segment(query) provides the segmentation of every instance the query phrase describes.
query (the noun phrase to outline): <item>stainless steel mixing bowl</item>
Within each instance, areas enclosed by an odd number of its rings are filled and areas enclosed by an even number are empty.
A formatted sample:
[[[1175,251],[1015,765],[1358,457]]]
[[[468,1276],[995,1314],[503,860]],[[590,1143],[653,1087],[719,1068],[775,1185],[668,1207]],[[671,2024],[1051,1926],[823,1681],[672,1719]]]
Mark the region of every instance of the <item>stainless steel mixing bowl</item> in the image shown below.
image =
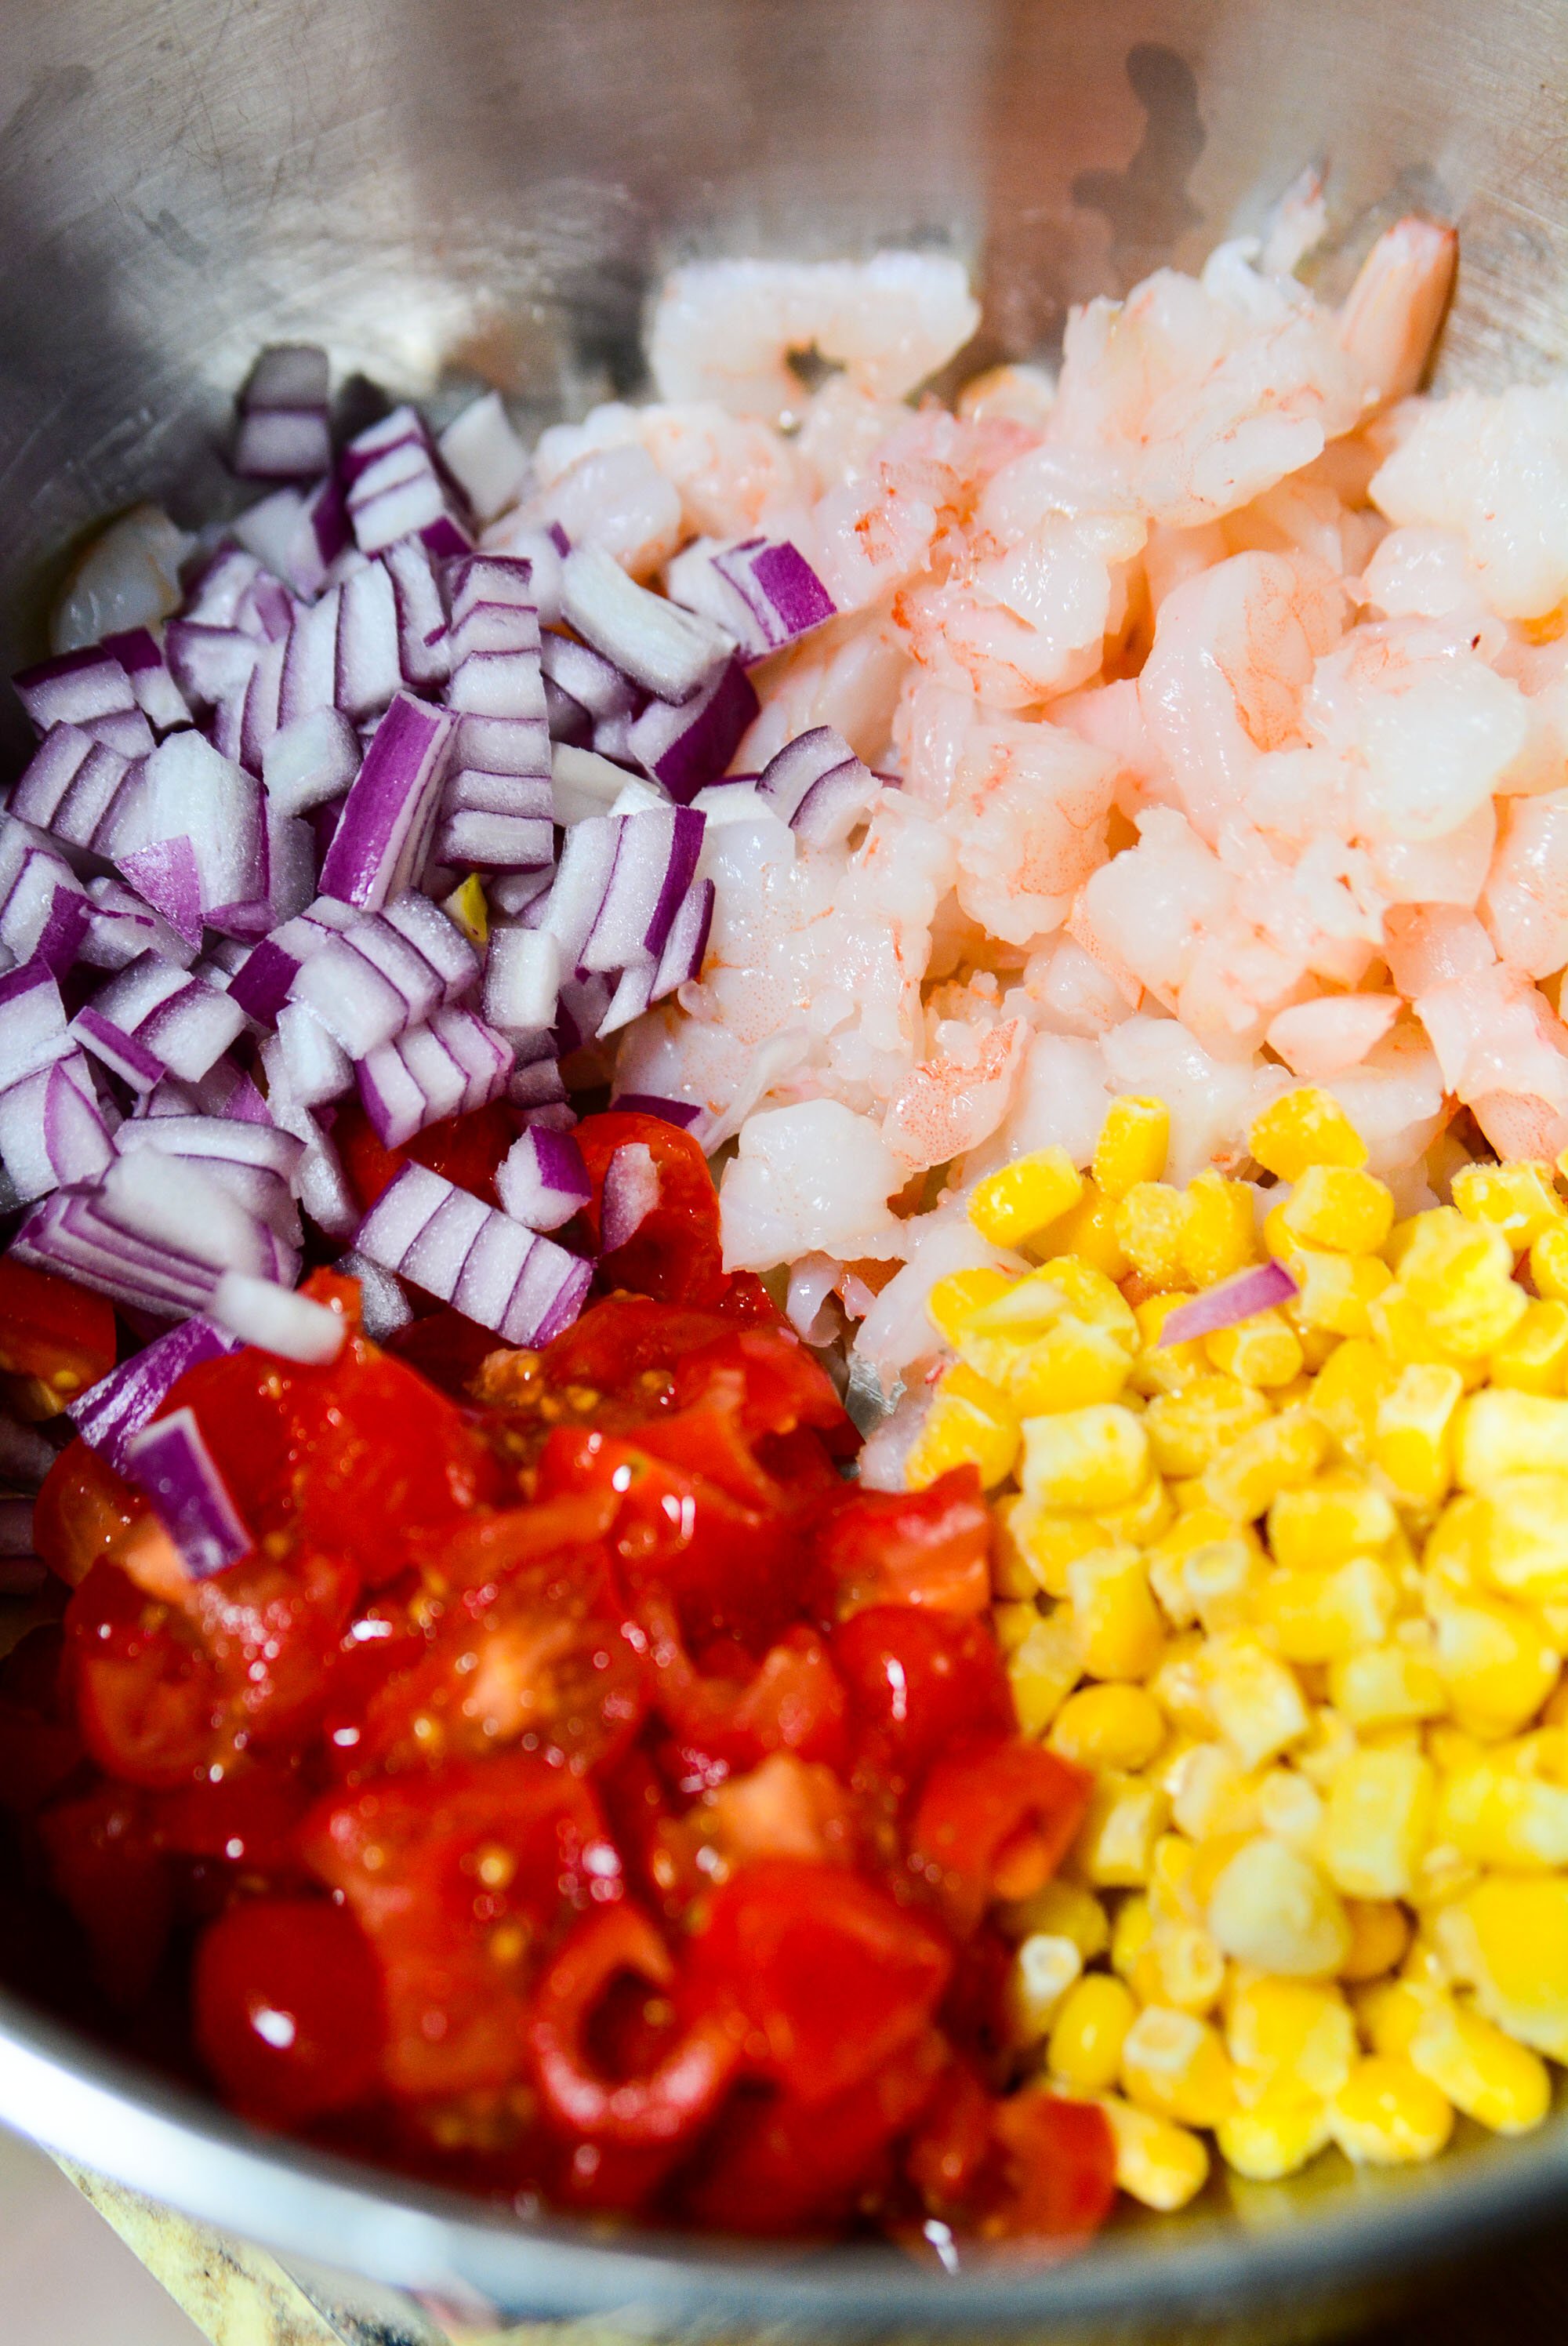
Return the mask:
[[[1220,234],[1254,227],[1305,163],[1325,168],[1338,244],[1322,280],[1336,291],[1379,226],[1410,205],[1458,221],[1463,261],[1441,376],[1481,386],[1546,376],[1568,360],[1568,8],[1553,0],[0,0],[0,656],[7,668],[39,648],[46,592],[69,543],[103,514],[150,492],[188,520],[230,492],[213,450],[232,389],[263,340],[321,338],[338,365],[419,395],[493,381],[538,420],[636,384],[644,294],[669,259],[694,253],[846,254],[912,240],[962,252],[987,297],[980,358],[1050,348],[1072,300],[1124,287],[1162,260],[1195,262]],[[637,2308],[639,2326],[1024,2330],[1123,2335],[1264,2327],[1275,2341],[1337,2319],[1366,2290],[1568,2199],[1568,2119],[1522,2143],[1471,2141],[1431,2169],[1362,2178],[1328,2159],[1289,2187],[1214,2188],[1178,2225],[1131,2225],[1056,2270],[1006,2265],[950,2281],[877,2251],[766,2252],[518,2219],[256,2137],[0,1994],[0,2116],[98,2168],[235,2230],[353,2273],[482,2296],[515,2313]]]

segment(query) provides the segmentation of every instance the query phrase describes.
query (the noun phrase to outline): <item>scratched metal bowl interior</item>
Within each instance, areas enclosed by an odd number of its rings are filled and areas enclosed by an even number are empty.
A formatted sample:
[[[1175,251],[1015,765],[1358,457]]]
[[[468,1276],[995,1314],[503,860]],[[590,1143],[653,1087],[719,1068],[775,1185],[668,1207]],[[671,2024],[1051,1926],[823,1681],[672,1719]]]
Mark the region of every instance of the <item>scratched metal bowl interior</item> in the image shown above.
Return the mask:
[[[188,522],[234,493],[216,452],[233,389],[264,341],[323,341],[338,374],[454,405],[479,382],[499,386],[527,426],[638,388],[640,321],[648,290],[671,259],[720,253],[824,257],[914,243],[961,253],[986,305],[971,364],[1052,352],[1071,301],[1124,289],[1164,260],[1193,266],[1219,236],[1253,229],[1305,163],[1325,168],[1334,230],[1317,281],[1337,294],[1380,226],[1414,207],[1458,223],[1461,283],[1440,356],[1439,385],[1538,381],[1568,362],[1568,13],[1558,0],[0,0],[0,617],[6,668],[39,653],[50,586],[93,521],[150,493]],[[758,2249],[516,2218],[263,2137],[104,2049],[20,1993],[0,1992],[0,2116],[90,2164],[300,2260],[524,2315],[636,2308],[641,2334],[679,2328],[844,2330],[1308,2335],[1454,2253],[1568,2205],[1568,2113],[1526,2141],[1466,2139],[1433,2168],[1359,2176],[1332,2156],[1288,2186],[1216,2182],[1184,2218],[1115,2224],[1089,2254],[1054,2268],[1014,2261],[944,2280],[885,2250]]]

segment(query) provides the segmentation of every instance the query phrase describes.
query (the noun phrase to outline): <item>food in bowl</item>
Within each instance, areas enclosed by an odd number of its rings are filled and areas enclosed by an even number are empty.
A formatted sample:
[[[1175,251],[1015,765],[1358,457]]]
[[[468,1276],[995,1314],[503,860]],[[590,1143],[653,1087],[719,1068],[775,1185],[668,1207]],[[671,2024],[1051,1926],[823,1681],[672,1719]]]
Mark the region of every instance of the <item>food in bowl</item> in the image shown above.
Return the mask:
[[[1384,2164],[1436,2156],[1460,2114],[1509,2132],[1541,2123],[1568,2039],[1568,1297],[1565,740],[1568,409],[1561,390],[1418,396],[1455,263],[1451,232],[1410,219],[1380,238],[1338,311],[1296,282],[1323,219],[1308,186],[1269,234],[1074,316],[1059,373],[1003,366],[913,406],[978,323],[961,270],[939,257],[678,270],[653,315],[655,402],[602,406],[524,451],[494,393],[433,433],[404,406],[334,450],[321,352],[266,352],[241,395],[236,470],[278,486],[193,547],[145,509],[113,525],[66,588],[55,658],[16,679],[40,741],[3,819],[0,1153],[17,1219],[0,1273],[12,1480],[35,1481],[36,1621],[0,1680],[5,1788],[27,1868],[76,1920],[97,1984],[140,2028],[172,1996],[178,2048],[245,2116],[508,2197],[748,2232],[881,2229],[946,2265],[976,2249],[1061,2252],[1129,2196],[1175,2208],[1210,2170],[1278,2178],[1327,2149]]]

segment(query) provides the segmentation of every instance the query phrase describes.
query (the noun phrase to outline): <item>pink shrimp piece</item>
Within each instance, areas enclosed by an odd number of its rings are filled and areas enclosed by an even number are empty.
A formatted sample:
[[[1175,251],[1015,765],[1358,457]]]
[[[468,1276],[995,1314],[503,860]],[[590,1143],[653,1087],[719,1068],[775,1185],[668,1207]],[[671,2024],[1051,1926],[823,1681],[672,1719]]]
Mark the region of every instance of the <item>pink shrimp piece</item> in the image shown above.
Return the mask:
[[[1085,688],[1052,702],[1051,721],[1110,754],[1115,762],[1115,805],[1130,819],[1149,805],[1177,806],[1179,797],[1166,759],[1153,739],[1145,720],[1135,678],[1127,678]]]
[[[1143,990],[1130,1000],[1107,970],[1070,936],[1061,936],[1032,956],[1023,972],[1021,987],[1005,998],[1004,1007],[1018,1006],[1037,1024],[1054,1033],[1096,1040],[1135,1011]]]
[[[1382,233],[1369,253],[1338,316],[1339,343],[1359,364],[1376,391],[1376,404],[1382,408],[1414,393],[1420,384],[1451,296],[1458,258],[1457,231],[1410,215]]]
[[[1153,647],[1139,679],[1139,698],[1150,736],[1167,760],[1189,818],[1202,835],[1212,840],[1225,813],[1242,803],[1259,756],[1299,742],[1302,705],[1317,661],[1338,640],[1342,627],[1343,591],[1326,567],[1301,556],[1255,553],[1237,556],[1171,592],[1160,611]]]
[[[1395,1024],[1402,1006],[1400,997],[1392,993],[1325,996],[1289,1006],[1277,1015],[1267,1029],[1266,1041],[1298,1077],[1309,1082],[1333,1076],[1360,1063]]]
[[[1104,862],[1115,772],[1112,759],[1070,733],[1044,720],[1023,723],[998,717],[974,730],[962,754],[950,823],[958,846],[958,900],[963,911],[1007,944],[1026,945],[1061,925],[1077,890]]]
[[[1568,964],[1568,790],[1505,801],[1502,831],[1481,902],[1481,913],[1502,959],[1536,979],[1551,974]]]
[[[1368,847],[1368,861],[1375,883],[1392,903],[1452,904],[1473,908],[1486,885],[1498,832],[1497,804],[1488,796],[1461,822],[1439,839],[1383,839]]]
[[[1520,1158],[1539,1162],[1553,1160],[1568,1143],[1568,1109],[1559,1108],[1539,1096],[1498,1091],[1484,1095],[1471,1104],[1472,1113],[1490,1144],[1503,1160]]]
[[[1028,1031],[1023,1019],[1013,1018],[988,1029],[938,1029],[939,1055],[918,1064],[892,1096],[881,1126],[882,1138],[893,1154],[913,1172],[946,1163],[967,1153],[993,1134],[1005,1117],[1023,1056]]]
[[[1538,989],[1522,974],[1501,964],[1440,984],[1417,995],[1412,1006],[1426,1030],[1447,1088],[1470,1106],[1496,1092],[1542,1100],[1556,1114],[1568,1114],[1568,1032]]]
[[[873,610],[827,622],[792,649],[779,654],[751,673],[763,705],[731,763],[735,773],[757,773],[790,739],[823,724],[834,727],[866,762],[880,767],[890,740],[894,712],[909,667],[903,645],[884,612]]]
[[[1434,987],[1489,970],[1498,957],[1482,923],[1471,913],[1456,907],[1415,905],[1395,908],[1385,923],[1385,955],[1395,987],[1409,1001]]]

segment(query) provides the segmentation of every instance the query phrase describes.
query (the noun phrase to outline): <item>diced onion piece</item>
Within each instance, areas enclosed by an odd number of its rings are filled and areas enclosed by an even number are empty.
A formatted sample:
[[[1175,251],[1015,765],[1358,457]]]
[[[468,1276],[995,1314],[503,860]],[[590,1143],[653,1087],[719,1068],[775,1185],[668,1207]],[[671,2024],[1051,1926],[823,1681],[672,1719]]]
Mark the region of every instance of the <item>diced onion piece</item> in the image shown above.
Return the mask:
[[[722,776],[760,709],[757,695],[738,660],[731,659],[719,668],[699,691],[677,707],[656,699],[629,725],[626,748],[649,775],[682,805],[688,805],[698,791]]]
[[[161,1406],[172,1386],[188,1369],[235,1350],[236,1339],[198,1314],[168,1331],[67,1404],[67,1413],[82,1439],[118,1473],[127,1474],[127,1446]]]
[[[1272,1259],[1264,1265],[1248,1269],[1177,1307],[1163,1322],[1158,1341],[1161,1347],[1193,1340],[1243,1322],[1257,1313],[1289,1300],[1299,1292],[1298,1282],[1283,1263]]]
[[[209,1308],[210,1316],[245,1342],[280,1357],[312,1365],[328,1364],[339,1355],[347,1331],[345,1320],[338,1313],[280,1285],[231,1270],[218,1280]]]
[[[193,1410],[185,1407],[138,1429],[125,1443],[126,1470],[147,1494],[193,1580],[208,1578],[228,1567],[250,1550],[252,1542],[227,1485],[209,1450]]]
[[[383,717],[349,795],[321,872],[321,893],[366,909],[379,909],[388,897],[412,884],[423,867],[439,802],[443,759],[453,724],[453,718],[399,692]]]
[[[355,1239],[356,1250],[427,1290],[513,1344],[542,1345],[575,1320],[592,1281],[592,1266],[423,1167],[405,1165],[362,1222]]]
[[[462,488],[476,517],[482,522],[491,521],[516,500],[527,466],[526,452],[511,424],[499,393],[493,390],[469,405],[441,435],[438,444],[443,463]]]
[[[676,702],[693,693],[732,652],[732,641],[710,622],[697,617],[632,581],[610,555],[595,546],[573,547],[563,566],[563,607],[567,619],[586,642],[633,679],[661,699]]]
[[[496,1189],[506,1213],[531,1229],[547,1231],[560,1227],[590,1200],[591,1188],[579,1147],[570,1135],[531,1127],[518,1138],[496,1171]]]
[[[601,1248],[606,1256],[614,1253],[631,1239],[649,1214],[658,1206],[661,1176],[648,1147],[642,1143],[624,1143],[614,1151],[606,1168],[601,1204]]]

